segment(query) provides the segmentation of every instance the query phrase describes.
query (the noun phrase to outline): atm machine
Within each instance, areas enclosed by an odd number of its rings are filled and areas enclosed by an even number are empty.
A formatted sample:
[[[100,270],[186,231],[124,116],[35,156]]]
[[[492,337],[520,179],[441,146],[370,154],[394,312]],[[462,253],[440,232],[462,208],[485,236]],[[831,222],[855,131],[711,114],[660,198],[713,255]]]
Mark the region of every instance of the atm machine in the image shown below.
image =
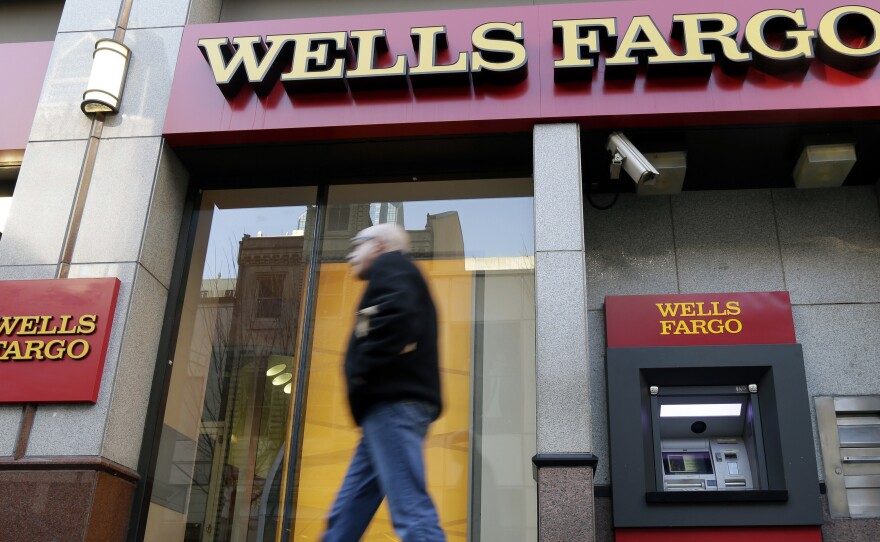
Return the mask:
[[[664,491],[718,491],[766,489],[766,464],[756,384],[726,386],[650,387],[651,398],[653,433],[657,440],[654,447],[657,452],[655,463],[656,486]]]
[[[802,347],[796,343],[789,297],[787,292],[606,296],[606,368],[611,496],[616,541],[643,542],[662,540],[748,540],[752,542],[820,542],[823,519]],[[731,333],[709,333],[711,319],[728,322]]]

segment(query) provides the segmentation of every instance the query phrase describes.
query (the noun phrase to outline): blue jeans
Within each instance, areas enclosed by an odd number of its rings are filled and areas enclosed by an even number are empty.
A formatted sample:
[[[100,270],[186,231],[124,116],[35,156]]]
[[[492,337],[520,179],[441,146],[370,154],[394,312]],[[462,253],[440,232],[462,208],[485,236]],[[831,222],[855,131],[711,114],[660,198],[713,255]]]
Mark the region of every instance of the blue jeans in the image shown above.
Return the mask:
[[[357,542],[362,536],[386,494],[394,528],[404,542],[445,542],[445,538],[433,503],[426,490],[423,454],[423,443],[428,427],[437,412],[433,406],[415,400],[380,404],[372,407],[362,421],[363,434],[330,514],[323,542]]]

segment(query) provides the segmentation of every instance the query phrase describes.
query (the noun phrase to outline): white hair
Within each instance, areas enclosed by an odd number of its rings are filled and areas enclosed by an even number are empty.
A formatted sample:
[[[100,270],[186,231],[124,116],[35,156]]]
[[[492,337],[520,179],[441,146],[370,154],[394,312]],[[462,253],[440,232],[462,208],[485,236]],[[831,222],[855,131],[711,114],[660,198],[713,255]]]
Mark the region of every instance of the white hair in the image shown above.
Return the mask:
[[[364,237],[376,239],[382,244],[382,252],[387,252],[398,251],[407,254],[410,250],[410,237],[404,228],[397,224],[389,223],[382,223],[365,229],[359,233],[357,237]]]

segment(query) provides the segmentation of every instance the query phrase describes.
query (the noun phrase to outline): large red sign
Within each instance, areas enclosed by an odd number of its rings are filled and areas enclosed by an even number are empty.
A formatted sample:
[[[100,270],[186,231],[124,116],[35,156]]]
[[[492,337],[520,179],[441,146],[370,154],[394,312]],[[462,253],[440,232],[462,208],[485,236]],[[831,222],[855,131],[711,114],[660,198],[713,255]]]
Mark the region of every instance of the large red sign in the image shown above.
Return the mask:
[[[639,347],[756,344],[792,344],[796,342],[789,292],[774,292],[658,295],[608,296],[605,301],[607,344],[608,348],[627,347]]]
[[[526,130],[538,122],[588,122],[589,128],[836,120],[880,118],[880,70],[874,69],[880,54],[880,11],[838,0],[743,0],[736,2],[676,0],[637,0],[628,2],[603,2],[194,25],[184,31],[163,132],[172,144],[185,145]]]
[[[0,281],[0,403],[43,402],[97,402],[98,395],[120,284],[117,278],[97,278],[93,279],[79,279]]]

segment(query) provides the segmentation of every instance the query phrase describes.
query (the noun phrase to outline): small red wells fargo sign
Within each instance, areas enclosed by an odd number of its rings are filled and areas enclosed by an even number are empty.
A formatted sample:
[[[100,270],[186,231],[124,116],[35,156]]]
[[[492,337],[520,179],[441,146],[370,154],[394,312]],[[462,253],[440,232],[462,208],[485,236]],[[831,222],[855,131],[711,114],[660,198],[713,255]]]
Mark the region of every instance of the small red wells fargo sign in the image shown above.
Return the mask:
[[[120,283],[116,278],[79,279],[0,281],[0,403],[37,402],[96,402],[100,385]]]
[[[796,342],[789,292],[752,292],[747,293],[689,294],[625,296],[608,296],[605,301],[606,327],[608,347],[637,347],[750,344],[790,344]]]

